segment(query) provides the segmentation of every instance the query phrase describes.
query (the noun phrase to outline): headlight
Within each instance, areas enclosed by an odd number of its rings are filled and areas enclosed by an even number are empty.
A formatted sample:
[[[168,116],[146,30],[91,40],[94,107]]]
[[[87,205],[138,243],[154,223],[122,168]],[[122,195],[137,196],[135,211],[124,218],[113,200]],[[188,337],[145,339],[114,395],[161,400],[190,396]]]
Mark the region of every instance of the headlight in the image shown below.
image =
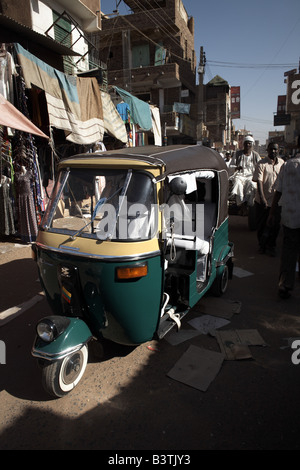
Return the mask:
[[[46,342],[50,342],[57,338],[67,327],[71,321],[67,317],[51,316],[53,317],[48,317],[41,320],[38,324],[36,330],[38,335],[42,340]]]

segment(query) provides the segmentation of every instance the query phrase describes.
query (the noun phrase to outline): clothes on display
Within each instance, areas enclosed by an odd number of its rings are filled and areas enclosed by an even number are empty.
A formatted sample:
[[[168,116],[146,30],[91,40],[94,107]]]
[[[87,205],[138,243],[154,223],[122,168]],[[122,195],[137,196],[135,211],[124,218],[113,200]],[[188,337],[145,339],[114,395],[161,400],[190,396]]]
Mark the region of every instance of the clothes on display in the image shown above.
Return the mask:
[[[35,241],[37,235],[38,229],[35,205],[32,189],[34,183],[34,179],[32,175],[28,172],[24,166],[20,169],[20,172],[16,173],[15,177],[17,188],[17,207],[19,227],[19,234],[22,240],[27,243]]]
[[[0,125],[0,145],[1,149],[0,164],[0,235],[5,235],[7,236],[15,234],[15,228],[13,210],[12,185],[14,178],[14,172],[11,154],[11,144],[8,139],[4,139],[4,134],[3,127]]]
[[[0,94],[4,96],[4,98],[10,102],[10,103],[14,104],[13,80],[13,75],[17,75],[15,64],[12,55],[6,50],[6,46],[3,42],[0,46]]]
[[[49,138],[33,125],[29,118],[24,83],[19,75],[14,88],[20,110],[17,109],[1,95],[1,104],[4,108],[0,121],[0,138],[1,142],[0,169],[0,236],[6,236],[17,235],[24,242],[31,242],[36,239],[39,215],[44,209],[41,181],[37,152],[32,136],[29,132],[31,131],[41,137]],[[13,133],[7,132],[10,127],[14,129]]]
[[[11,180],[6,176],[2,174],[0,182],[0,235],[11,235],[15,234],[14,218],[13,213],[13,209],[11,195]]]
[[[34,56],[18,44],[0,44],[0,207],[0,236],[18,236],[23,242],[30,243],[35,241],[42,215],[46,207],[55,179],[56,167],[61,158],[89,151],[105,151],[103,138],[106,131],[109,146],[141,146],[148,145],[148,130],[154,133],[155,145],[161,145],[161,128],[158,108],[149,106],[149,104],[134,97],[123,90],[117,89],[122,102],[117,105],[113,103],[110,93],[101,91],[95,77],[80,77],[64,74]],[[63,119],[59,111],[64,110],[68,119]]]
[[[122,119],[125,123],[129,122],[129,118],[130,108],[128,104],[124,102],[119,102],[116,107]]]

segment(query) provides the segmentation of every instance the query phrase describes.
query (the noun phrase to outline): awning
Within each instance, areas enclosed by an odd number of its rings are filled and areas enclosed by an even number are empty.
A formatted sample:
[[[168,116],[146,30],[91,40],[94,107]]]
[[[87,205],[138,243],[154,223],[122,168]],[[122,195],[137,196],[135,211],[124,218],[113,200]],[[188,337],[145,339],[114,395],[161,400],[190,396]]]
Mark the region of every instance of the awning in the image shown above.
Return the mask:
[[[32,134],[37,135],[44,138],[49,139],[49,137],[45,134],[37,127],[22,113],[16,108],[0,94],[0,125],[1,125],[15,129]]]
[[[89,145],[103,140],[104,129],[100,90],[95,77],[78,77],[66,74],[52,67],[35,56],[26,50],[19,44],[14,44],[22,70],[26,88],[31,88],[33,85],[45,91],[50,126],[64,130],[66,135],[66,140],[82,145]]]

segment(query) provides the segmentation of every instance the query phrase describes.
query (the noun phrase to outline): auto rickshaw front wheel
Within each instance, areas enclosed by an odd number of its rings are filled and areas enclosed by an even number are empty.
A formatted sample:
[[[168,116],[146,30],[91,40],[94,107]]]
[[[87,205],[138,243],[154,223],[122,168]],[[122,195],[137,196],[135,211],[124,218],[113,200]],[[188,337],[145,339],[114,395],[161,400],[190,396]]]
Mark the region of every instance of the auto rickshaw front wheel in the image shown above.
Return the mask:
[[[44,389],[51,395],[55,397],[62,397],[70,392],[80,381],[86,369],[88,358],[88,349],[85,344],[82,348],[57,361],[48,364],[44,364],[42,370],[42,381]]]

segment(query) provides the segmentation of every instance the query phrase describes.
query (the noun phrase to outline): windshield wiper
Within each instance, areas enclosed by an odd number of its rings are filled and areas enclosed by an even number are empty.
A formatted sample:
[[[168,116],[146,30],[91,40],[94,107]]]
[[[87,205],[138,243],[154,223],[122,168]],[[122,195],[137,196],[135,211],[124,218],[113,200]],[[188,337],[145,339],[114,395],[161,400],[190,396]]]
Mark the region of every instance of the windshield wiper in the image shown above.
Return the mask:
[[[97,201],[92,217],[90,221],[78,231],[70,237],[72,239],[70,240],[75,240],[75,239],[84,229],[90,225],[94,220],[100,207],[106,203],[110,198],[109,199],[105,198],[102,198]]]
[[[109,238],[111,238],[113,234],[114,234],[116,229],[117,223],[121,210],[127,191],[129,185],[131,180],[132,174],[132,170],[128,170],[124,184],[122,188],[122,191],[120,197],[119,203],[117,208],[115,221],[111,233],[108,233],[106,237],[106,239]]]
[[[105,204],[109,201],[120,192],[122,192],[120,196],[121,200],[117,210],[115,224],[114,228],[112,231],[113,234],[114,232],[120,211],[130,182],[132,174],[132,170],[128,170],[124,185],[116,190],[112,195],[107,198],[102,198],[98,200],[96,204],[90,221],[78,231],[69,238],[74,241],[76,237],[81,234],[83,230],[87,227],[92,224],[96,217],[99,209]],[[106,238],[107,239],[112,234],[108,234]]]

